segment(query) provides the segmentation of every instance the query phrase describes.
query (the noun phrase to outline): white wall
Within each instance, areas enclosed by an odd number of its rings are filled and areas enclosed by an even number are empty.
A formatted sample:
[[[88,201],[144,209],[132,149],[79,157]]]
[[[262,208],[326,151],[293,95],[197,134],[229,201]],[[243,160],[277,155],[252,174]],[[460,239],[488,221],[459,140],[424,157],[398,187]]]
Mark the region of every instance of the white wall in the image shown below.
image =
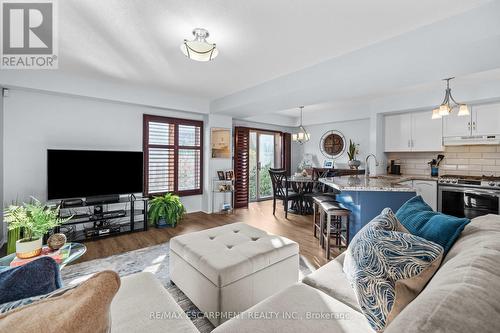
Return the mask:
[[[4,130],[3,121],[4,117],[3,106],[3,98],[2,89],[0,86],[0,203],[4,202],[3,198],[4,190],[3,173],[4,165],[3,161],[4,143]],[[6,235],[5,231],[6,229],[3,224],[3,213],[0,213],[0,248],[6,239],[5,235]]]
[[[360,144],[360,154],[358,158],[362,163],[362,168],[364,165],[365,158],[370,152],[370,119],[362,119],[360,120],[356,120],[340,122],[332,122],[323,124],[306,126],[306,130],[310,133],[311,138],[308,142],[302,145],[302,151],[304,154],[309,153],[313,155],[313,161],[317,167],[322,167],[325,159],[328,159],[320,152],[320,140],[324,133],[331,130],[336,130],[342,133],[346,140],[346,151],[341,156],[334,160],[337,168],[339,164],[346,164],[348,160],[347,150],[350,139]]]
[[[11,89],[8,97],[4,99],[4,187],[4,195],[3,202],[7,204],[16,199],[20,201],[28,200],[31,195],[46,201],[46,173],[46,150],[50,148],[55,149],[85,149],[142,151],[143,140],[142,135],[143,113],[202,120],[203,116],[198,114],[182,112],[72,96]],[[181,197],[188,211],[203,211],[203,195]]]

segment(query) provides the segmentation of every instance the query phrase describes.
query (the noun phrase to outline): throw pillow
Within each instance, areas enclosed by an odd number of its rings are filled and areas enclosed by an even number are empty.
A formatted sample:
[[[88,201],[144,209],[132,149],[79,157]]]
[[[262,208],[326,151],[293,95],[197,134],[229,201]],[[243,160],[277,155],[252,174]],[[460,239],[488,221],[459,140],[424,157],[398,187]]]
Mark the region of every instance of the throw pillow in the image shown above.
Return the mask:
[[[46,294],[30,297],[10,302],[1,304],[0,307],[0,314],[14,309],[20,307],[28,305],[39,301],[45,299],[59,296],[63,294],[67,291],[76,287],[77,285],[67,287],[58,289],[53,292]]]
[[[451,247],[458,238],[466,225],[471,222],[469,218],[460,218],[433,211],[431,207],[427,205],[421,196],[416,196],[408,201],[396,212],[396,216],[404,227],[412,234],[426,239],[441,245],[444,249],[444,256],[448,252]]]
[[[355,235],[348,247],[344,262],[344,271],[353,288],[362,311],[372,328],[378,332],[382,332],[386,327],[420,292],[438,268],[443,256],[443,248],[437,244],[405,232],[398,231],[398,222],[392,210],[386,208],[383,212],[364,227]]]
[[[120,285],[120,279],[117,273],[110,271],[103,271],[95,275],[78,286],[59,296],[44,299],[32,304],[9,311],[0,315],[0,332],[76,332],[108,332],[110,328],[110,308],[111,302]]]
[[[46,257],[41,257],[20,267],[10,268],[0,271],[0,300],[0,304],[45,294],[52,292],[62,286],[60,275],[59,267],[53,258]]]

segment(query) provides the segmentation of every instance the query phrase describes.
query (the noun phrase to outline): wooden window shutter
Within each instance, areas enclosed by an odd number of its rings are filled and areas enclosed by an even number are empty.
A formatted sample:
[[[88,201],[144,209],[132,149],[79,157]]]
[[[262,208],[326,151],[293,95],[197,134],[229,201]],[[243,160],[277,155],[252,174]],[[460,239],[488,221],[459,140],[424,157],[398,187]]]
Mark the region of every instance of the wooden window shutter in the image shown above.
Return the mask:
[[[282,154],[282,167],[287,170],[287,175],[291,177],[291,134],[289,133],[283,133],[282,136],[282,145],[283,149]]]
[[[235,150],[234,157],[235,179],[235,208],[248,207],[249,195],[249,147],[250,141],[248,128],[240,127],[235,127],[235,138],[234,136],[235,144],[234,143]]]

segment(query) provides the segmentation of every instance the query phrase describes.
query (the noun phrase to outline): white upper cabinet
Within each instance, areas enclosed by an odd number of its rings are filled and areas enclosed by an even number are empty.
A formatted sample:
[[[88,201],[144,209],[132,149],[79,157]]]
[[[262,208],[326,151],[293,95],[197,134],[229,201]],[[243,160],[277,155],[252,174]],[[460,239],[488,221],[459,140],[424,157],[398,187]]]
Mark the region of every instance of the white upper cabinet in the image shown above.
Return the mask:
[[[404,151],[409,151],[411,148],[411,114],[399,114],[393,115],[385,116],[385,151],[393,152]]]
[[[500,134],[500,104],[486,104],[472,107],[472,135],[489,135]]]
[[[385,151],[390,152],[425,151],[442,151],[442,124],[441,120],[432,120],[430,112],[420,112],[418,113],[409,113],[385,116]]]
[[[442,121],[438,119],[431,119],[431,112],[419,112],[417,113],[412,113],[412,138],[411,145],[412,151],[443,151],[442,140]]]
[[[456,116],[456,110],[453,114],[443,117],[443,137],[452,137],[467,136],[471,135],[471,120],[470,116]]]
[[[456,112],[443,118],[443,137],[460,137],[475,136],[496,135],[500,134],[500,104],[484,104],[484,105],[471,106],[471,116],[457,116]]]

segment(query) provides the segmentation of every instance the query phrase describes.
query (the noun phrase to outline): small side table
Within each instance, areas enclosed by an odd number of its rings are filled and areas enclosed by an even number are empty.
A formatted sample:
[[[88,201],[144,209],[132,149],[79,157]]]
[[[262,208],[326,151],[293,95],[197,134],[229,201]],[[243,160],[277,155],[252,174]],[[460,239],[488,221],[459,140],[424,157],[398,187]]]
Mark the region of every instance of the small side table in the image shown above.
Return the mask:
[[[65,258],[59,264],[59,269],[61,270],[68,264],[73,262],[82,256],[86,253],[87,249],[85,245],[80,243],[67,243],[60,249],[64,250],[69,248],[69,255]],[[14,253],[1,258],[0,259],[0,266],[10,266],[10,264],[14,259],[17,255]]]

